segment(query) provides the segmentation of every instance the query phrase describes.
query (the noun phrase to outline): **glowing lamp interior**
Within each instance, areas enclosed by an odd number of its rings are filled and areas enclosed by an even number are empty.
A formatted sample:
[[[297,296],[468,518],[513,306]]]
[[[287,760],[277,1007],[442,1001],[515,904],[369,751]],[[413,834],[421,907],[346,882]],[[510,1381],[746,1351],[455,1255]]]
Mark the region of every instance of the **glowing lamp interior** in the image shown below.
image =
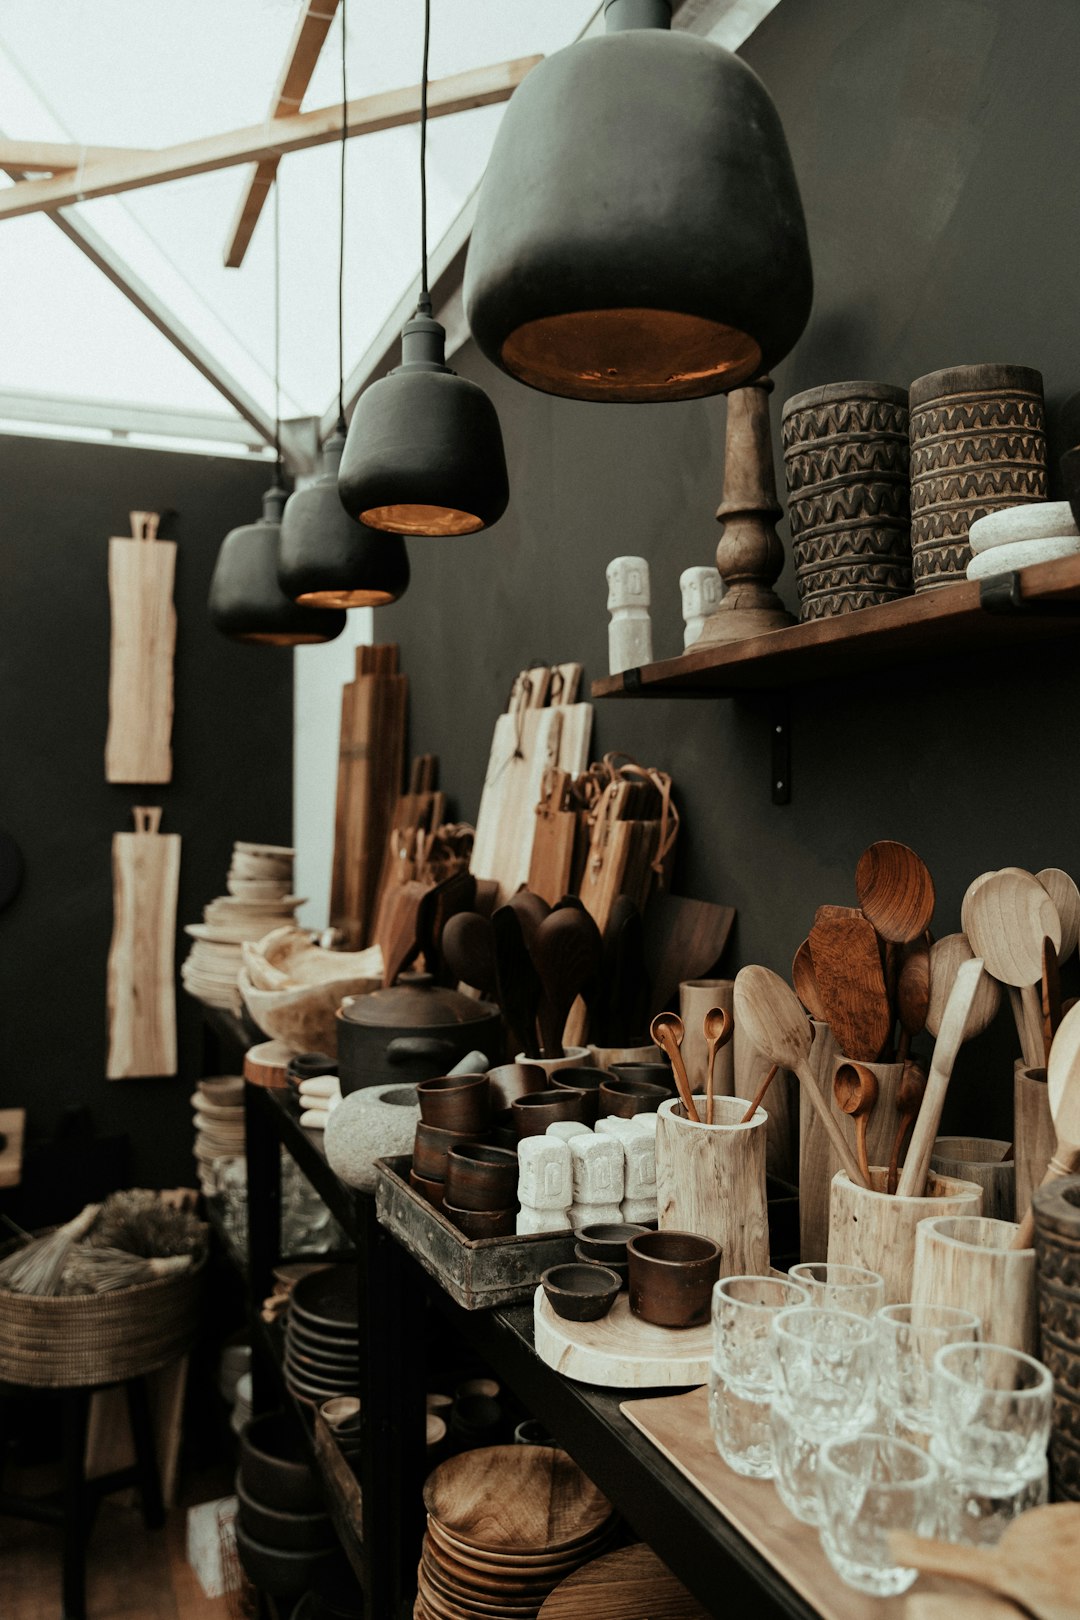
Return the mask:
[[[368,509],[359,514],[361,521],[370,527],[404,535],[436,536],[469,534],[481,530],[485,525],[481,517],[455,508],[418,504],[382,506]]]
[[[395,600],[394,595],[387,591],[367,588],[354,590],[334,589],[304,593],[297,598],[298,605],[312,608],[333,609],[347,609],[364,606],[378,606],[385,605]]]

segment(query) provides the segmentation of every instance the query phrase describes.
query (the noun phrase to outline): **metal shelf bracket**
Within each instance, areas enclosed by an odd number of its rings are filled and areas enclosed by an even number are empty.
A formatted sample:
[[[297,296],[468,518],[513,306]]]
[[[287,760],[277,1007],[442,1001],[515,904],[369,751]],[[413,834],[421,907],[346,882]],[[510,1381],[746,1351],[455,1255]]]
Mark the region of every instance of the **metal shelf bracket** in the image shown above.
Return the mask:
[[[1016,570],[981,580],[979,584],[980,606],[985,611],[996,615],[1056,618],[1074,618],[1080,615],[1080,601],[1072,599],[1047,599],[1024,597],[1021,588],[1020,575]]]

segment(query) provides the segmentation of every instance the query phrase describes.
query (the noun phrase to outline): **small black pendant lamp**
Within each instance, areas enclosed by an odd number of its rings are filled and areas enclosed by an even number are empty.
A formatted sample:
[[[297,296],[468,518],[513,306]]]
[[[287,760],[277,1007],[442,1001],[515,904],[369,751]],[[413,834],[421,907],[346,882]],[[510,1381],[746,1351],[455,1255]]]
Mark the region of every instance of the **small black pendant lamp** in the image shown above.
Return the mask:
[[[465,273],[464,306],[474,339],[489,359],[518,380],[547,393],[585,400],[631,402],[679,400],[726,392],[773,368],[794,345],[808,320],[812,297],[812,271],[800,196],[779,114],[760,79],[743,60],[704,38],[671,31],[671,0],[606,0],[606,35],[578,42],[545,60],[529,74],[508,103],[483,180]]]
[[[288,646],[323,643],[335,639],[346,626],[343,611],[316,611],[299,605],[283,593],[277,579],[282,516],[286,501],[283,482],[280,437],[280,246],[278,193],[275,185],[274,208],[275,444],[277,459],[275,482],[263,496],[263,515],[258,521],[229,531],[221,545],[211,580],[208,605],[211,621],[219,632],[236,640],[265,645]]]
[[[347,608],[386,605],[404,595],[411,574],[403,539],[377,534],[345,512],[338,494],[339,467],[345,445],[343,300],[345,228],[345,169],[347,129],[346,3],[342,0],[341,19],[342,132],[340,146],[340,201],[338,297],[339,419],[334,433],[325,444],[320,474],[309,486],[290,495],[282,522],[278,577],[282,589],[291,599],[309,607]]]
[[[415,315],[402,330],[402,365],[364,391],[353,414],[339,475],[339,496],[347,512],[375,529],[401,535],[448,536],[478,532],[497,522],[508,505],[509,491],[504,449],[497,413],[484,390],[445,365],[445,329],[433,318],[428,279],[426,166],[428,60],[430,37],[430,0],[425,0],[420,135],[421,226],[421,290]]]

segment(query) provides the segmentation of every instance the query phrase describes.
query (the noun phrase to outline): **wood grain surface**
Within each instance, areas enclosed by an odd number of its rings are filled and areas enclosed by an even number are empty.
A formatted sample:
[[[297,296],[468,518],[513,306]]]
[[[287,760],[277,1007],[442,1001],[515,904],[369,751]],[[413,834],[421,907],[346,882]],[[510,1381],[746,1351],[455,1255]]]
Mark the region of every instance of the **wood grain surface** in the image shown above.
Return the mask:
[[[368,945],[374,925],[376,904],[387,844],[402,785],[408,686],[407,678],[397,673],[397,647],[392,645],[357,648],[357,679],[343,687],[330,904],[330,920],[353,950]]]
[[[611,1505],[568,1454],[552,1446],[497,1446],[466,1452],[441,1464],[429,1477],[424,1486],[424,1503],[431,1517],[473,1547],[536,1552],[567,1547],[592,1536],[611,1518]]]
[[[608,1388],[661,1388],[682,1387],[707,1380],[711,1350],[711,1325],[696,1328],[677,1330],[657,1326],[631,1315],[626,1291],[619,1294],[609,1314],[594,1323],[569,1322],[555,1315],[540,1286],[536,1291],[534,1302],[535,1351],[542,1361],[567,1377]]]
[[[6,1144],[0,1152],[0,1189],[18,1186],[21,1181],[26,1112],[23,1108],[0,1109],[0,1131],[6,1139]]]
[[[108,1050],[106,1073],[109,1080],[175,1074],[177,1059],[174,952],[181,841],[179,834],[160,834],[161,809],[135,808],[135,833],[116,833],[113,840],[114,925],[107,970]]]
[[[589,1563],[554,1589],[539,1611],[542,1620],[619,1620],[708,1620],[708,1614],[647,1545],[641,1543],[617,1550]]]
[[[108,572],[111,612],[109,703],[109,721],[105,752],[106,780],[116,783],[164,784],[172,778],[171,736],[174,706],[174,661],[176,622],[173,593],[177,547],[173,541],[156,540],[157,514],[131,513],[135,538],[112,538],[109,543]]]

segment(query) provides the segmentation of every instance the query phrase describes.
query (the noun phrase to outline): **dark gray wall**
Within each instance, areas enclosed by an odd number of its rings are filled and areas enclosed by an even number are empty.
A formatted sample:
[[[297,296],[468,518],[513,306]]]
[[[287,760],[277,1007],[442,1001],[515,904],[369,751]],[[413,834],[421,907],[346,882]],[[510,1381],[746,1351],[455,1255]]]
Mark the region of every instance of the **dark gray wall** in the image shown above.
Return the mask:
[[[8,437],[0,439],[0,760],[0,825],[12,833],[26,854],[27,878],[19,899],[0,918],[0,1106],[26,1105],[33,1137],[46,1138],[65,1106],[87,1104],[102,1132],[129,1132],[136,1183],[162,1185],[193,1182],[190,1096],[201,1058],[201,1023],[196,1004],[178,987],[180,1075],[166,1079],[106,1082],[105,970],[111,930],[111,839],[114,831],[130,829],[133,804],[163,804],[163,830],[182,834],[177,965],[190,943],[181,926],[200,919],[205,901],[221,893],[234,838],[288,843],[291,824],[291,656],[226,642],[208,624],[205,599],[218,546],[227,530],[258,515],[268,467],[227,459]],[[111,787],[103,777],[109,657],[108,536],[128,534],[130,508],[173,512],[162,531],[177,541],[174,777],[166,787]]]
[[[902,0],[785,0],[742,51],[770,88],[785,123],[806,207],[818,291],[806,336],[776,375],[774,422],[785,397],[812,384],[858,376],[902,383],[940,365],[1015,360],[1042,369],[1051,408],[1080,386],[1080,327],[1076,321],[1080,215],[1075,206],[1076,64],[1080,57],[1080,6],[1073,0]],[[821,901],[853,901],[853,867],[862,846],[880,836],[906,840],[928,860],[938,882],[937,933],[959,927],[959,902],[969,878],[990,866],[1059,864],[1080,873],[1079,779],[1067,721],[1080,709],[1075,653],[1029,652],[878,674],[842,688],[813,687],[794,694],[794,802],[782,809],[769,803],[767,731],[762,717],[725,700],[598,703],[595,751],[621,747],[674,773],[685,818],[675,888],[739,907],[731,967],[757,960],[784,971]],[[723,402],[615,408],[550,399],[504,379],[470,345],[455,364],[492,392],[506,435],[513,491],[510,512],[489,536],[412,545],[413,583],[404,603],[377,616],[377,636],[400,640],[411,680],[414,747],[439,751],[463,815],[476,814],[494,719],[515,671],[531,659],[584,659],[589,677],[606,673],[605,563],[620,552],[645,554],[652,566],[654,645],[658,658],[681,650],[678,575],[689,564],[711,562],[718,532],[712,516],[722,489]],[[1008,1134],[1007,1095],[1013,1046],[1005,1021],[964,1055],[953,1107]],[[780,583],[789,606],[796,601],[790,569]]]

